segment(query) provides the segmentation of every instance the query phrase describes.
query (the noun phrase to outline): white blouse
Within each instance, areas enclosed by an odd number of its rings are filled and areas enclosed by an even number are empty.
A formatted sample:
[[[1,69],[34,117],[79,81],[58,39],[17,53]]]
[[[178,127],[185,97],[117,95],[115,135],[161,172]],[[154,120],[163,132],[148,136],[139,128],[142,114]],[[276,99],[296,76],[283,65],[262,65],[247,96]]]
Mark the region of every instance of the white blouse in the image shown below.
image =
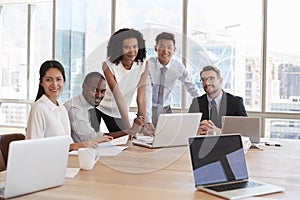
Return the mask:
[[[41,138],[55,136],[69,135],[72,142],[71,136],[71,132],[69,119],[67,111],[64,105],[59,104],[58,106],[53,103],[47,96],[44,95],[32,105],[29,116],[27,125],[26,134],[26,139]]]
[[[134,94],[137,90],[138,84],[146,68],[146,62],[137,64],[137,62],[134,62],[130,70],[125,69],[121,62],[117,65],[114,64],[107,60],[106,62],[111,71],[115,77],[116,81],[121,92],[124,98],[128,112],[129,112],[130,105],[132,101]],[[121,116],[119,110],[112,92],[108,86],[104,98],[101,102],[99,106],[99,110],[107,115],[108,115],[115,118],[121,118]]]

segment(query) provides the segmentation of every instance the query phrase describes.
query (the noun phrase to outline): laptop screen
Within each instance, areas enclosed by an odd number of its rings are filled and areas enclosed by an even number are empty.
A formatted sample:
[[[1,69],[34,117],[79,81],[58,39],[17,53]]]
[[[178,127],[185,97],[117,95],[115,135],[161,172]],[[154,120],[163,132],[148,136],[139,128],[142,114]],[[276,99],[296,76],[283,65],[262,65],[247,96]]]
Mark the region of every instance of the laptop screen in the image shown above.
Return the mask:
[[[194,179],[196,187],[202,185],[213,184],[232,181],[239,180],[248,179],[248,175],[241,138],[239,134],[233,135],[206,136],[194,137],[189,138],[189,145]]]

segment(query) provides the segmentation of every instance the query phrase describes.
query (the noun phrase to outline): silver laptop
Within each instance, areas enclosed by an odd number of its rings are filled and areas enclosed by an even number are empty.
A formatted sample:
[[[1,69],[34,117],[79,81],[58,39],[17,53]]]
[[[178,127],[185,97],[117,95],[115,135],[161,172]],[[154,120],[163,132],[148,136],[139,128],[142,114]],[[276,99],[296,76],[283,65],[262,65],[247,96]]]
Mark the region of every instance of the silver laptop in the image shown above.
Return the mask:
[[[197,135],[198,126],[199,126],[202,114],[203,113],[176,113],[172,114],[160,114],[158,119],[157,126],[155,132],[154,137],[149,138],[149,136],[135,139],[131,142],[134,144],[150,148],[171,147],[178,146],[185,146],[187,145],[186,141],[188,137]]]
[[[46,189],[58,186],[63,185],[65,179],[70,141],[70,137],[66,136],[58,136],[56,137],[51,137],[35,139],[15,141],[11,142],[9,148],[5,183],[1,183],[5,186],[1,190],[1,198],[9,198]]]
[[[237,199],[284,191],[284,188],[279,186],[269,184],[252,180],[248,180],[248,173],[240,134],[226,134],[228,135],[210,136],[204,136],[190,137],[188,140],[193,173],[196,189],[203,191],[228,199]]]
[[[261,125],[260,118],[258,117],[254,117],[236,116],[223,116],[222,119],[222,133],[225,134],[240,133],[244,136],[246,136],[250,138],[251,143],[258,143],[260,142],[261,132]]]

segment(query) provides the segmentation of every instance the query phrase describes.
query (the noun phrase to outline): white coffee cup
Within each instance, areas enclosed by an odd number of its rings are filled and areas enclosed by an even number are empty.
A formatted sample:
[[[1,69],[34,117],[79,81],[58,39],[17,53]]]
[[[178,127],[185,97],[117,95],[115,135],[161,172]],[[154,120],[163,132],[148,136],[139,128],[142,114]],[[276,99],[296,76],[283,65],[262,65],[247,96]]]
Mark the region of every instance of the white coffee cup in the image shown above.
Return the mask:
[[[92,170],[95,164],[98,160],[100,156],[98,154],[96,149],[90,148],[80,148],[79,150],[78,148],[79,165],[81,169],[86,170]]]
[[[247,152],[250,148],[251,147],[251,143],[250,138],[245,136],[241,136],[242,141],[243,145],[244,153],[248,153]]]

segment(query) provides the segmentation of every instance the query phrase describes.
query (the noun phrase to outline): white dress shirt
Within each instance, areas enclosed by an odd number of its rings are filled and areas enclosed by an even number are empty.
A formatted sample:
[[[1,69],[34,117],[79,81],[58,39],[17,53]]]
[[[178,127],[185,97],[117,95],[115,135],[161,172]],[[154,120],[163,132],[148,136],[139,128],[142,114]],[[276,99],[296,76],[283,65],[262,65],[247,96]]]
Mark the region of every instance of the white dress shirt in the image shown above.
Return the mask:
[[[91,139],[103,136],[103,132],[96,132],[91,125],[90,121],[89,110],[90,109],[95,107],[91,105],[85,100],[85,99],[82,94],[77,96],[76,96],[71,99],[64,104],[68,112],[71,126],[72,136],[73,137],[77,136],[79,137],[81,141],[85,141]],[[76,142],[76,138],[72,138],[75,140]]]
[[[71,137],[71,132],[69,119],[67,111],[63,104],[59,104],[58,106],[53,103],[47,96],[44,95],[32,105],[29,116],[27,125],[26,134],[26,139],[39,138],[49,137],[54,136],[61,136],[66,135],[70,136],[70,142],[74,143]]]
[[[188,71],[181,62],[175,59],[171,59],[167,65],[166,64],[167,70],[165,74],[163,105],[165,107],[171,105],[172,101],[172,91],[174,88],[177,80],[181,81],[185,87],[188,92],[190,93],[193,98],[200,96],[200,92],[197,86],[193,81],[189,75]],[[146,116],[146,122],[152,122],[152,106],[157,107],[158,98],[158,94],[160,79],[160,74],[161,72],[159,68],[164,67],[159,61],[157,57],[152,57],[148,59],[149,73],[147,81],[146,97],[147,101]]]

